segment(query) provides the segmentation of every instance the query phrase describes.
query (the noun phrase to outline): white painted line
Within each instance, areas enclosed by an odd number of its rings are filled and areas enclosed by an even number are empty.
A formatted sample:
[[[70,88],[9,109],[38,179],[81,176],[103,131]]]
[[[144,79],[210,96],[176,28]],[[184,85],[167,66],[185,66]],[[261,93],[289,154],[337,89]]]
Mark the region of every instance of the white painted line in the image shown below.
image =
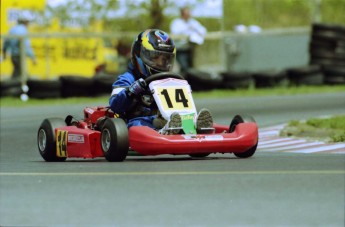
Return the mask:
[[[299,153],[312,153],[324,151],[335,149],[342,148],[344,148],[344,152],[345,150],[345,145],[343,142],[342,144],[338,144],[322,146],[314,148],[303,149],[299,150],[288,151],[286,152]]]
[[[293,149],[305,148],[310,147],[317,145],[322,145],[325,143],[319,142],[309,142],[311,143],[307,143],[295,145],[285,146],[281,148],[267,148],[267,150],[283,151]]]
[[[270,131],[266,132],[259,132],[259,137],[260,137],[273,136],[271,135],[278,136],[279,134],[279,132],[277,131]]]
[[[261,129],[262,131],[267,130],[265,131],[270,130],[280,130],[284,128],[285,126],[285,124],[280,124],[282,125],[270,126],[272,127],[267,127],[260,129],[259,128],[259,132]]]
[[[345,154],[345,151],[332,151],[329,153],[340,154]]]
[[[325,142],[317,141],[308,141],[304,139],[300,139],[288,137],[280,137],[279,134],[280,130],[284,128],[285,124],[283,124],[260,129],[259,130],[259,139],[258,150],[265,152],[279,152],[302,153],[306,153],[327,152],[335,154],[345,154],[345,143],[331,144],[326,144]],[[337,151],[331,151],[335,149]]]
[[[276,143],[284,141],[290,141],[293,139],[289,138],[282,138],[271,140],[264,141],[260,141],[260,137],[259,140],[259,142],[258,146],[260,146],[268,144]]]
[[[285,141],[277,143],[272,144],[268,144],[260,145],[261,148],[279,147],[285,148],[288,145],[292,145],[298,143],[303,143],[301,142],[305,143],[307,141],[305,140],[292,140],[290,141]]]

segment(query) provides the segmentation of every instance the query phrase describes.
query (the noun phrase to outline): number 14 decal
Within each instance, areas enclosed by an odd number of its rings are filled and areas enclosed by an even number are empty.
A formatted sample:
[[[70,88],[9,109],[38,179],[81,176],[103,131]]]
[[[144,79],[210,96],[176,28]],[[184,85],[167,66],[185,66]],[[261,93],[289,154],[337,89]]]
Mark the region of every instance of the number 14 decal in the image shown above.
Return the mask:
[[[186,97],[183,89],[164,89],[159,93],[162,94],[164,97],[168,108],[174,108],[175,105],[180,105],[180,103],[182,104],[184,108],[189,108],[188,101],[189,101]],[[173,91],[175,94],[171,94],[174,96],[174,99],[171,99],[169,95],[170,92],[170,95]]]

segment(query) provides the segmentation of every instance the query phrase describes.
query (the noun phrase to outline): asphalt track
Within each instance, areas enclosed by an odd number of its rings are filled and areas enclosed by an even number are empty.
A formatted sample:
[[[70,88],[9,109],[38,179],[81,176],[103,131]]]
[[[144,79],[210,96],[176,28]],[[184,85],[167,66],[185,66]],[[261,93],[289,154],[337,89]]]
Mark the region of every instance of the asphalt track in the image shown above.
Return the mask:
[[[39,124],[45,117],[64,117],[68,114],[81,115],[83,107],[87,105],[100,105],[104,103],[82,104],[72,106],[41,106],[17,108],[1,107],[0,144],[0,226],[345,226],[345,155],[325,153],[309,154],[290,153],[271,150],[259,149],[253,158],[239,159],[232,155],[212,155],[205,159],[190,158],[186,156],[151,156],[147,157],[131,156],[122,163],[110,163],[102,159],[87,160],[71,159],[63,163],[45,163],[39,155],[36,143],[36,135]],[[331,94],[244,98],[231,98],[195,100],[198,108],[206,107],[211,110],[217,123],[228,124],[235,114],[249,114],[254,116],[260,128],[281,124],[289,120],[345,113],[345,92]]]

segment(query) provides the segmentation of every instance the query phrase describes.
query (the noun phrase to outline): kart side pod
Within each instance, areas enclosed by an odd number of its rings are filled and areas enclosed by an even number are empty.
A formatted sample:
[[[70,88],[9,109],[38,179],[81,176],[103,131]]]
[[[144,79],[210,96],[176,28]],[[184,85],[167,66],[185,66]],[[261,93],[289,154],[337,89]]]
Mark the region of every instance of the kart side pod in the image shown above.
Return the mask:
[[[56,153],[58,157],[67,157],[71,158],[75,157],[80,158],[80,157],[85,158],[91,158],[102,157],[104,156],[100,146],[99,147],[100,141],[100,132],[88,129],[81,129],[74,126],[66,126],[55,129],[56,137]]]

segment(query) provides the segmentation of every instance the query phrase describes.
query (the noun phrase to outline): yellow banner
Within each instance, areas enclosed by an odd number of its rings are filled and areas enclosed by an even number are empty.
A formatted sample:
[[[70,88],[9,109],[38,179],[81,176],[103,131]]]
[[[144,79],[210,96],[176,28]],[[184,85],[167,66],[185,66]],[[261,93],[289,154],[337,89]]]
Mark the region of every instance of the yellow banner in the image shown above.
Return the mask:
[[[89,77],[94,76],[96,67],[104,64],[106,72],[115,73],[118,69],[118,57],[116,47],[116,40],[108,40],[106,41],[102,38],[94,38],[72,37],[63,37],[55,38],[53,34],[50,38],[30,38],[32,48],[37,60],[36,65],[27,58],[27,69],[29,78],[52,79],[65,75],[75,75]],[[49,34],[53,33],[74,34],[83,34],[86,28],[69,26],[61,26],[60,18],[50,18],[50,22],[49,26],[43,24],[43,18],[39,15],[45,10],[46,0],[1,0],[1,50],[4,40],[2,35],[7,35],[10,29],[16,25],[18,18],[25,18],[31,20],[28,29],[30,34]],[[3,61],[1,52],[0,62],[1,74],[1,79],[9,77],[12,73],[13,67],[9,56]],[[91,32],[93,33],[102,32],[102,23],[98,20],[89,25],[86,32]]]

